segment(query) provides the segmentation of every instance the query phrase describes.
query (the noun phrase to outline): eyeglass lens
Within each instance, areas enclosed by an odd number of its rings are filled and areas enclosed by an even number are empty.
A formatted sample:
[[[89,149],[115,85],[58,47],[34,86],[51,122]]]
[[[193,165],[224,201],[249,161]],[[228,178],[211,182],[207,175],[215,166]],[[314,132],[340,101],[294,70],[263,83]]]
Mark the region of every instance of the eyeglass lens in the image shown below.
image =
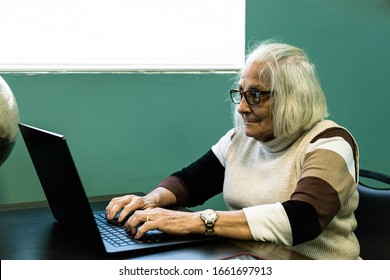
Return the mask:
[[[234,103],[239,104],[241,101],[243,95],[245,99],[248,104],[251,105],[259,104],[262,93],[259,91],[253,90],[243,91],[235,90],[231,90],[230,92],[231,98]]]

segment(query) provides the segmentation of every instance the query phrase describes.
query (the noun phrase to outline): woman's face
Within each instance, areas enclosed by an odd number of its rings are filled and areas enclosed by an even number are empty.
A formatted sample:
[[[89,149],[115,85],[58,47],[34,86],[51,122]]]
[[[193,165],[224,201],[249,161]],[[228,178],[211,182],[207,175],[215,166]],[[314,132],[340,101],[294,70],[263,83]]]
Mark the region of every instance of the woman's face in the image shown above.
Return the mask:
[[[249,137],[252,137],[258,141],[265,142],[273,139],[274,137],[272,106],[273,106],[273,97],[266,96],[261,99],[260,104],[253,105],[249,105],[243,97],[237,108],[238,113],[240,113],[243,118],[245,130],[245,134]],[[253,90],[268,91],[270,90],[266,83],[259,80],[259,71],[262,66],[262,64],[256,62],[247,66],[241,76],[239,84],[239,89],[243,91]]]

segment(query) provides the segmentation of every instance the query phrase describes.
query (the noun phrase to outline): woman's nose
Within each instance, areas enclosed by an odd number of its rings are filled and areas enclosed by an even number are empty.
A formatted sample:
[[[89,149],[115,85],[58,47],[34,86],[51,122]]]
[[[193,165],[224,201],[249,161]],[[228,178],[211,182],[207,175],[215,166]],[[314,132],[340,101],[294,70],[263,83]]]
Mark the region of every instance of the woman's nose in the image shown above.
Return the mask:
[[[242,101],[238,104],[237,109],[237,111],[241,114],[245,114],[251,112],[251,109],[246,100],[243,96],[241,100]]]

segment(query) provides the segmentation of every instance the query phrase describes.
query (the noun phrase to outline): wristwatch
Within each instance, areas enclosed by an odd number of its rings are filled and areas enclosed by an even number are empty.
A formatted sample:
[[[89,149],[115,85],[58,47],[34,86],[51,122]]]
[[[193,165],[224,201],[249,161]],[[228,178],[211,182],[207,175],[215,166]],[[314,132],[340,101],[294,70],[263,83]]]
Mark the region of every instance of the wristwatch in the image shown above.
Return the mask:
[[[218,217],[217,213],[213,210],[212,209],[208,209],[201,212],[200,217],[204,222],[205,224],[205,235],[209,236],[213,236],[214,234],[214,226],[215,222],[218,218]]]

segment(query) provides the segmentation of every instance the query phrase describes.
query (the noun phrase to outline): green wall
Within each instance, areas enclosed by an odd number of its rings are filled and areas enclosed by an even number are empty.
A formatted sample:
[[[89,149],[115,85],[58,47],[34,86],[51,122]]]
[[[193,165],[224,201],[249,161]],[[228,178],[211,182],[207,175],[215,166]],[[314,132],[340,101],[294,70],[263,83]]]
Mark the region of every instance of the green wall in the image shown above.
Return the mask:
[[[116,74],[112,73],[94,74],[28,74],[5,73],[1,74],[13,90],[21,112],[21,121],[66,135],[88,195],[90,196],[137,191],[148,191],[165,177],[203,154],[231,127],[230,106],[226,93],[233,83],[235,74]],[[247,47],[255,41],[273,38],[304,48],[315,63],[328,101],[330,117],[348,128],[355,136],[359,144],[361,153],[361,167],[373,169],[390,174],[390,149],[387,144],[390,134],[388,123],[390,119],[388,79],[390,72],[390,0],[300,0],[265,0],[261,1],[247,0],[247,20],[246,33]],[[23,142],[20,136],[11,156],[0,169],[0,204],[45,200],[44,196]],[[224,208],[222,197],[218,196],[203,207]]]
[[[232,84],[234,75],[146,74],[39,74],[35,75],[15,74],[2,75],[14,92],[21,112],[21,121],[30,124],[60,133],[66,136],[82,180],[89,196],[136,191],[146,191],[153,187],[165,177],[200,156],[211,147],[230,126],[230,114],[231,106],[227,99],[226,93]],[[44,198],[25,146],[20,136],[11,157],[1,168],[0,187],[1,203],[7,203],[40,200]]]

